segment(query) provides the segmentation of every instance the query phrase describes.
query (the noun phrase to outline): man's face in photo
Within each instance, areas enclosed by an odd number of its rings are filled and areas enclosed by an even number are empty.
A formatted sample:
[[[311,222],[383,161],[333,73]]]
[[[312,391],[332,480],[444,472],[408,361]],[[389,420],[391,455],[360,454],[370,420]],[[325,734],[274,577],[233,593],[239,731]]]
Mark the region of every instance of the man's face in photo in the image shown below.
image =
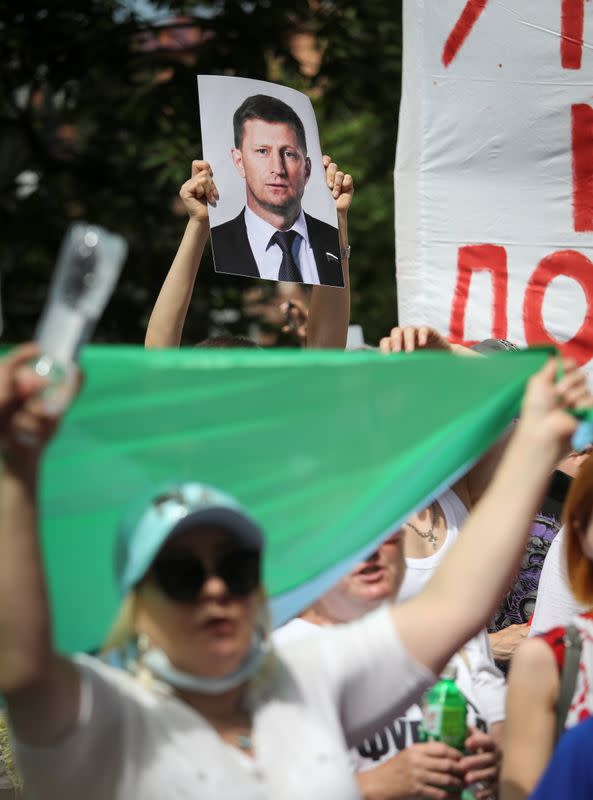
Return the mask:
[[[261,210],[282,216],[296,216],[300,213],[301,201],[311,170],[311,162],[299,144],[294,128],[286,123],[272,123],[259,119],[247,119],[243,126],[243,136],[240,149],[233,148],[232,155],[235,166],[246,182],[247,204],[256,215]]]

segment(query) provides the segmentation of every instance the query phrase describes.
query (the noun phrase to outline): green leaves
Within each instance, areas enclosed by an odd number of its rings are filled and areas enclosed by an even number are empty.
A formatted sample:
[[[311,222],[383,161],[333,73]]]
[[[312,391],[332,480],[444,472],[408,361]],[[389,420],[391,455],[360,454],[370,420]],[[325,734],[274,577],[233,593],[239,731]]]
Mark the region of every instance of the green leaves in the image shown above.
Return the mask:
[[[26,4],[2,4],[3,69],[0,73],[0,114],[4,147],[0,156],[0,235],[3,246],[0,260],[7,340],[30,338],[43,302],[61,238],[72,219],[82,217],[122,232],[129,241],[129,256],[118,290],[97,332],[100,341],[142,342],[147,317],[184,228],[184,219],[171,212],[181,183],[189,176],[191,159],[201,156],[195,73],[229,74],[276,80],[313,93],[320,120],[321,137],[329,153],[357,179],[351,222],[354,321],[362,323],[371,339],[377,338],[394,319],[392,178],[400,68],[400,2],[387,9],[379,0],[310,4],[304,0],[207,0],[197,5],[191,2],[152,3],[154,16],[140,16],[139,6],[118,0],[31,0]],[[250,282],[213,274],[207,253],[188,321],[188,343],[207,334],[209,297],[236,305],[239,290]],[[317,36],[324,55],[321,70],[314,78],[296,61],[295,35]],[[26,197],[17,193],[17,179],[26,170],[38,176],[38,189]]]

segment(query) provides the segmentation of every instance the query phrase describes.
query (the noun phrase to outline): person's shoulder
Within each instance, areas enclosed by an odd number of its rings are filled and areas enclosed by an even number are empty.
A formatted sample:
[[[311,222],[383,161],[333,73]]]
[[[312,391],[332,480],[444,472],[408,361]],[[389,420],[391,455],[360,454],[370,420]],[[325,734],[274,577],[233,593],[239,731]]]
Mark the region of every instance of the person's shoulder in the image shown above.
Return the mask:
[[[338,227],[330,224],[324,221],[310,215],[306,212],[304,212],[305,219],[309,232],[311,236],[330,237],[334,243],[338,236]]]
[[[509,686],[520,687],[526,692],[539,694],[557,691],[559,680],[559,672],[556,654],[544,638],[537,636],[523,641],[514,655],[509,675]]]
[[[156,694],[149,690],[126,669],[113,666],[107,663],[98,657],[83,654],[75,656],[74,661],[83,676],[95,685],[99,684],[111,693],[115,693],[121,701],[125,698],[136,704],[151,706],[156,702]]]
[[[211,233],[212,237],[218,237],[227,235],[244,227],[244,220],[245,210],[244,207],[237,216],[225,222],[211,228]]]
[[[323,221],[311,216],[305,212],[304,214],[311,246],[314,252],[319,274],[320,283],[325,285],[343,287],[344,283],[343,272],[339,254],[340,249],[338,228]]]
[[[299,617],[296,617],[272,632],[272,640],[275,647],[282,649],[288,645],[305,637],[319,634],[322,630],[320,626],[314,624]]]

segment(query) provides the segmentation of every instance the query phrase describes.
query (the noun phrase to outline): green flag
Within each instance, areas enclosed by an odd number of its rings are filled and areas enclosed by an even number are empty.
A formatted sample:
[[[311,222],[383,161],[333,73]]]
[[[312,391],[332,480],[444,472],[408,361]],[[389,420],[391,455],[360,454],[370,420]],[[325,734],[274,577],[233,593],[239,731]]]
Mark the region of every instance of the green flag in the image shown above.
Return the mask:
[[[43,541],[49,576],[58,647],[67,651],[99,647],[118,604],[112,568],[112,551],[117,520],[133,496],[171,479],[191,479],[210,483],[236,496],[262,524],[267,536],[265,580],[277,621],[296,613],[400,525],[401,521],[453,481],[492,444],[517,412],[526,380],[543,364],[548,354],[538,350],[499,354],[484,358],[462,358],[443,353],[420,353],[388,357],[372,352],[218,350],[194,349],[146,351],[138,347],[92,347],[84,351],[85,386],[45,459],[42,487]]]

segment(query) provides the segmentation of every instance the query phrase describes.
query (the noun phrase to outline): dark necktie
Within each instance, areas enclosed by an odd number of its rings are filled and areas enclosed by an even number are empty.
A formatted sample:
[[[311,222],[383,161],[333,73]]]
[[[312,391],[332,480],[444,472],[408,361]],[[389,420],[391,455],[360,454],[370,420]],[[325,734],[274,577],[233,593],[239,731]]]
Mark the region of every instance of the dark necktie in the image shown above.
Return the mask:
[[[298,266],[295,261],[292,251],[292,247],[295,240],[300,234],[293,230],[288,231],[278,231],[271,237],[270,244],[274,243],[278,245],[282,251],[282,259],[277,280],[292,282],[302,282],[302,275]]]

